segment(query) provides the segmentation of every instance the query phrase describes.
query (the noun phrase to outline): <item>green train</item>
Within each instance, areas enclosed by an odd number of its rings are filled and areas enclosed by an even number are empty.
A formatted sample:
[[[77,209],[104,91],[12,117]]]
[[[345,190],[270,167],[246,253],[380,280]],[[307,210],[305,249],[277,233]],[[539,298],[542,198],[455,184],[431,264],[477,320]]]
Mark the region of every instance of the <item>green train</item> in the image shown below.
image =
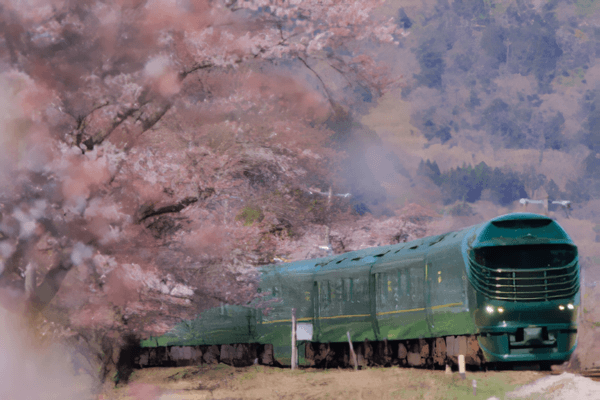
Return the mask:
[[[291,309],[295,307],[298,323],[308,337],[299,343],[299,363],[309,365],[347,362],[348,331],[362,363],[377,362],[423,365],[456,363],[457,354],[465,354],[468,364],[515,362],[562,362],[569,359],[577,344],[576,316],[579,304],[579,268],[577,247],[557,222],[545,216],[529,213],[512,213],[457,231],[388,246],[370,248],[327,257],[262,267],[257,299],[248,306],[223,305],[206,311],[196,320],[181,323],[172,334],[142,340],[141,347],[149,349],[164,348],[157,358],[169,359],[169,349],[194,345],[199,355],[226,358],[245,352],[264,363],[291,364]]]

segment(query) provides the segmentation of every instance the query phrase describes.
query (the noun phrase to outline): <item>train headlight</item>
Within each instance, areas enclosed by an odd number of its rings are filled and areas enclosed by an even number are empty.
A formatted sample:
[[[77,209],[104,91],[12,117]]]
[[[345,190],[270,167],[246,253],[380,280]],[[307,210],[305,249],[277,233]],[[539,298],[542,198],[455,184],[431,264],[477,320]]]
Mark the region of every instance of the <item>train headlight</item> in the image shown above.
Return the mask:
[[[565,306],[563,305],[559,305],[559,310],[563,311],[564,309],[565,311]]]
[[[487,313],[492,314],[494,312],[494,308],[492,306],[488,305],[487,307],[486,305],[486,309]]]
[[[504,312],[504,308],[502,307],[498,307],[497,310],[499,313],[503,313]]]
[[[573,310],[574,309],[574,305],[572,304],[568,304],[567,306],[569,310]]]

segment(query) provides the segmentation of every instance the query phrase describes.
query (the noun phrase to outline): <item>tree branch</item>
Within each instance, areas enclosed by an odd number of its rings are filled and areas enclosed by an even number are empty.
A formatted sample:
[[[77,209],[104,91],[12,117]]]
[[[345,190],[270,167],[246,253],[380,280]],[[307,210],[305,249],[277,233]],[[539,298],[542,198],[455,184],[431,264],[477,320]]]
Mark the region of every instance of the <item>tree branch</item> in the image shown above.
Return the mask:
[[[181,80],[185,79],[188,75],[198,70],[202,69],[206,69],[214,67],[214,64],[209,62],[201,62],[203,63],[198,63],[193,66],[188,70],[185,70],[181,72],[180,71],[179,78]]]
[[[166,113],[172,106],[172,102],[168,102],[162,105],[156,112],[147,118],[143,119],[142,117],[138,118],[142,123],[142,132],[140,132],[140,135],[145,132],[149,129],[153,127]]]
[[[111,104],[107,101],[99,104],[93,107],[87,114],[83,115],[78,115],[76,116],[67,110],[63,111],[75,119],[77,125],[75,129],[76,143],[78,147],[81,143],[84,132],[87,125],[87,118],[93,113],[97,110]]]
[[[142,223],[145,219],[167,213],[174,213],[179,212],[189,205],[197,202],[199,197],[188,197],[178,202],[178,203],[162,207],[156,210],[154,209],[153,205],[143,207],[140,213],[141,215],[139,219],[138,218],[138,223]]]
[[[298,58],[317,78],[321,83],[323,87],[333,112],[337,114],[338,110],[339,107],[337,105],[333,100],[330,92],[325,83],[318,73],[312,68],[309,65],[302,57],[298,56]]]
[[[130,116],[140,109],[138,108],[129,108],[121,112],[118,112],[111,125],[105,130],[101,131],[85,140],[83,143],[87,148],[88,150],[92,150],[95,146],[100,144],[111,135],[113,131]]]

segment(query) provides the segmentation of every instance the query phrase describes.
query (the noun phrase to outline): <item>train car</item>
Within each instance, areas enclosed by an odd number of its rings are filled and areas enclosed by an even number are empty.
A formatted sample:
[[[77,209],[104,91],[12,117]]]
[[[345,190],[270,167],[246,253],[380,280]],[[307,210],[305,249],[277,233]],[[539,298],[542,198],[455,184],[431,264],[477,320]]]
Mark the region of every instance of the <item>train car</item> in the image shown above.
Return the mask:
[[[247,307],[228,305],[206,311],[196,321],[187,321],[165,336],[142,341],[142,347],[187,346],[220,346],[224,349],[242,345],[252,345],[258,359],[289,365],[291,353],[291,309],[295,308],[298,321],[312,336],[299,345],[300,363],[311,365],[330,358],[336,348],[347,348],[347,332],[351,333],[362,361],[366,362],[379,352],[380,358],[415,365],[453,363],[459,353],[467,355],[467,363],[475,364],[505,362],[562,362],[569,359],[576,346],[576,317],[579,304],[579,269],[577,247],[557,222],[545,216],[528,213],[511,213],[465,229],[404,243],[355,251],[323,258],[266,266],[260,268],[261,276],[256,301]]]

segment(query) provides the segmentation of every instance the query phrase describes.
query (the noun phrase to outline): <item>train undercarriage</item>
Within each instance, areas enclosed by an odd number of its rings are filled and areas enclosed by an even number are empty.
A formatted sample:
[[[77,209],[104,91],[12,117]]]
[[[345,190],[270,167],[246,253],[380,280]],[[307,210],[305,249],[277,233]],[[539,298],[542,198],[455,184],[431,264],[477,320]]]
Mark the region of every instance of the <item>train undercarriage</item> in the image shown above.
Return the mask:
[[[478,343],[476,334],[436,338],[416,339],[393,341],[374,341],[354,342],[353,346],[357,356],[358,365],[363,367],[372,366],[402,366],[435,368],[447,365],[454,366],[458,365],[458,354],[463,354],[467,365],[473,368],[483,367],[485,363],[484,357]],[[159,366],[179,366],[222,363],[237,366],[259,365],[282,366],[275,354],[273,346],[268,344],[241,344],[234,344],[195,346],[176,346],[139,348],[133,358],[133,367],[139,368]],[[300,364],[304,366],[322,368],[353,367],[348,343],[331,343],[299,342]]]

